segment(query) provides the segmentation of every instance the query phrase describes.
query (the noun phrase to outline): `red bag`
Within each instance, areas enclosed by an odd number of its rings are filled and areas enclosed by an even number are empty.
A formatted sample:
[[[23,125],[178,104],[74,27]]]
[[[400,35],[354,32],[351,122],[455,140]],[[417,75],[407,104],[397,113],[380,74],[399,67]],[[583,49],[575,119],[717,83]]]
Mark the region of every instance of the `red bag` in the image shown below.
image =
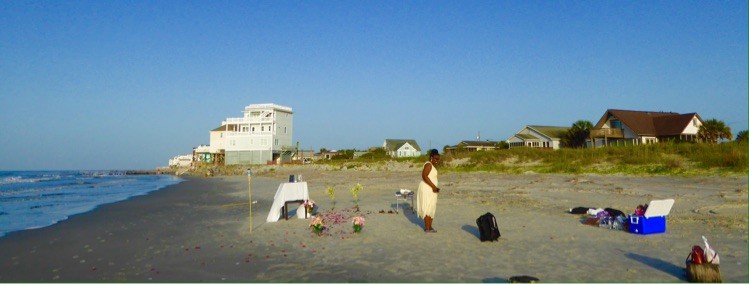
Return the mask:
[[[722,282],[722,279],[718,265],[706,262],[704,255],[704,251],[700,246],[694,245],[692,251],[688,256],[686,262],[686,271],[688,282],[711,283],[718,283]]]
[[[700,264],[704,263],[704,253],[703,249],[700,246],[696,245],[692,248],[691,258],[691,262],[694,264]]]

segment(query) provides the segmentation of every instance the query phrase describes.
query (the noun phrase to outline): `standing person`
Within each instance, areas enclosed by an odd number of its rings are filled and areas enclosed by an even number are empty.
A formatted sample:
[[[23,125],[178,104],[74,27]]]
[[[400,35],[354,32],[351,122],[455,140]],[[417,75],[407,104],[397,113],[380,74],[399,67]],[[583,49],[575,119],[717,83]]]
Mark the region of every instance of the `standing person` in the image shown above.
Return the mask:
[[[436,231],[432,226],[433,219],[435,215],[439,190],[438,185],[438,172],[435,166],[440,160],[440,155],[436,149],[429,150],[429,161],[424,164],[421,176],[422,179],[417,190],[417,199],[416,204],[418,216],[424,219],[424,231],[428,233],[435,233]]]

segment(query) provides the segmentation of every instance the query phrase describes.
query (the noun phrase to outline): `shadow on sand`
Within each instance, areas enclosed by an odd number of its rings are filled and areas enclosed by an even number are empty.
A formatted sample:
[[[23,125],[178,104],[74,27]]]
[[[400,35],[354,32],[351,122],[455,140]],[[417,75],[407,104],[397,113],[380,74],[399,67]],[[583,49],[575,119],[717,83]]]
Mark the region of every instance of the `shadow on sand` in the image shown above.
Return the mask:
[[[423,219],[418,216],[415,212],[410,209],[408,204],[404,204],[402,203],[400,204],[402,208],[399,208],[398,211],[404,215],[409,221],[415,225],[419,226],[423,231],[424,227],[424,223]],[[393,204],[394,208],[395,204]]]
[[[465,231],[474,236],[478,239],[480,239],[480,232],[478,228],[478,227],[470,225],[463,225],[462,228]]]
[[[652,267],[672,275],[683,281],[687,281],[686,275],[683,267],[678,266],[666,261],[639,254],[629,252],[624,255],[628,258],[635,260]]]
[[[491,278],[486,278],[482,280],[482,283],[508,283],[510,279],[497,277],[493,277]]]

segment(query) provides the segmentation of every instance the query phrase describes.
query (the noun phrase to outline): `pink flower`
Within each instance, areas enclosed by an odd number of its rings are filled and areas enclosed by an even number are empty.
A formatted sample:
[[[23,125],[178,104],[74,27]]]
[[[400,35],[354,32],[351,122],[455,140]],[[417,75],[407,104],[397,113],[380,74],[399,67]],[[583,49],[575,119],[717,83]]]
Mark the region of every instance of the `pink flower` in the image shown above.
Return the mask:
[[[316,234],[321,235],[323,230],[325,229],[322,218],[317,216],[316,216],[314,217],[313,217],[310,223],[310,228],[311,228],[313,232],[318,233]]]
[[[354,233],[360,233],[364,225],[365,220],[364,218],[360,216],[357,216],[353,218],[353,225]]]
[[[310,223],[310,227],[314,227],[317,228],[318,226],[321,227],[323,226],[323,220],[321,217],[317,216],[316,216],[312,218]]]
[[[364,218],[360,216],[357,216],[353,218],[353,224],[356,225],[364,226],[365,222],[365,220]]]
[[[304,207],[308,209],[314,208],[315,204],[316,203],[312,200],[305,200],[303,204]]]

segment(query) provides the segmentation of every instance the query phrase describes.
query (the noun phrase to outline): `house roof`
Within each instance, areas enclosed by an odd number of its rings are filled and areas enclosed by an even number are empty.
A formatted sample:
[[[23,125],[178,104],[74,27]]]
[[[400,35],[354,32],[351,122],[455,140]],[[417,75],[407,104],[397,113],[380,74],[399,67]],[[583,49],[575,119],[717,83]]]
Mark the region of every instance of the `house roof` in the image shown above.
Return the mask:
[[[555,138],[559,139],[563,137],[566,132],[570,129],[570,127],[548,126],[528,125],[527,128],[530,128],[536,131],[541,133],[549,138]]]
[[[385,150],[388,151],[395,151],[402,147],[404,144],[408,143],[418,151],[422,151],[421,150],[419,146],[415,140],[411,139],[386,139],[385,142]]]
[[[229,125],[223,125],[221,126],[216,128],[210,131],[226,131],[228,126]]]
[[[218,131],[236,131],[240,128],[235,124],[227,124],[223,125],[211,130],[211,132]]]
[[[500,142],[494,141],[462,141],[458,144],[460,145],[472,147],[497,147]]]
[[[513,136],[520,138],[524,140],[538,139],[539,138],[529,134],[516,134]]]
[[[273,109],[283,111],[290,113],[293,113],[292,108],[287,106],[280,105],[272,103],[264,103],[260,104],[251,104],[245,107],[245,112],[252,111],[252,110]]]
[[[608,109],[593,129],[601,129],[612,116],[616,118],[638,135],[650,135],[654,136],[671,135],[680,135],[696,116],[701,122],[701,118],[695,113],[680,114],[673,112],[634,111],[626,110]]]

